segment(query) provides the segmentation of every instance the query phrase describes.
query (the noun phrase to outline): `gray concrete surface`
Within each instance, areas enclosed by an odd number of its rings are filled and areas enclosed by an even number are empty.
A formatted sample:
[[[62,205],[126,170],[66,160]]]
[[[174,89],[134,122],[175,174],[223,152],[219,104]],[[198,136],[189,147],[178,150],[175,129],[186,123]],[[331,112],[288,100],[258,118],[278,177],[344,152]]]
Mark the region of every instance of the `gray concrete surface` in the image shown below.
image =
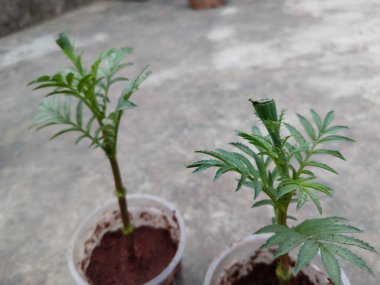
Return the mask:
[[[1,7],[0,14],[0,37],[1,37],[15,31],[32,26],[32,25],[54,17],[74,8],[78,7],[84,4],[94,2],[94,0],[38,0],[25,1],[23,0],[0,0]]]
[[[124,179],[131,192],[156,194],[175,202],[186,218],[188,241],[180,284],[193,285],[201,284],[208,265],[215,256],[231,242],[254,231],[268,222],[271,215],[270,210],[250,210],[252,194],[247,189],[234,194],[234,176],[227,176],[212,184],[212,173],[193,175],[184,166],[199,157],[192,151],[202,148],[224,147],[234,139],[234,129],[246,130],[256,122],[247,99],[251,97],[272,96],[288,111],[288,120],[295,122],[294,112],[306,113],[310,106],[323,113],[335,109],[337,123],[351,125],[348,134],[357,140],[357,144],[341,146],[341,150],[348,159],[347,163],[334,160],[328,161],[339,170],[340,176],[324,174],[322,179],[336,190],[334,199],[322,198],[326,215],[342,215],[366,231],[360,237],[380,248],[380,193],[379,188],[380,94],[380,3],[376,0],[333,0],[327,1],[275,0],[231,0],[225,8],[199,12],[188,9],[183,1],[156,0],[144,3],[106,2],[86,7],[34,28],[0,39],[0,120],[1,124],[0,157],[0,285],[73,284],[66,265],[66,247],[74,229],[86,214],[112,195],[113,185],[109,166],[100,151],[89,150],[84,143],[75,148],[72,135],[49,142],[50,129],[35,133],[28,129],[41,97],[26,87],[26,83],[42,73],[50,73],[67,64],[54,45],[54,38],[60,31],[69,31],[88,60],[102,50],[111,47],[131,46],[136,49],[131,59],[139,68],[149,63],[153,74],[134,98],[139,108],[129,111],[121,128],[119,155]],[[379,281],[352,266],[343,264],[354,285],[376,285]],[[362,253],[377,275],[380,276],[379,256]],[[318,214],[312,206],[299,211],[302,218]]]

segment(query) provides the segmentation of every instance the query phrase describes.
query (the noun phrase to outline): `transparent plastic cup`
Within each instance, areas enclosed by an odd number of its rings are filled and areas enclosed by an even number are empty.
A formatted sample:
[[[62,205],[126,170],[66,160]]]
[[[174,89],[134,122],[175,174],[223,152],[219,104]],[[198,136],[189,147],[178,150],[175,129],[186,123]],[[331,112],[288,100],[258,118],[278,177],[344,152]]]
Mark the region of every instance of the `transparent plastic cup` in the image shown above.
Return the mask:
[[[219,256],[215,258],[209,267],[204,280],[204,285],[220,285],[222,281],[222,284],[230,284],[225,280],[229,279],[226,277],[234,273],[238,270],[240,276],[244,276],[249,269],[249,261],[259,248],[271,235],[269,234],[260,234],[256,235],[251,235],[235,242],[228,248],[222,252]],[[315,258],[312,265],[308,265],[302,270],[314,284],[327,285],[329,284],[327,280],[326,275],[317,268],[321,268],[321,263],[320,258]],[[271,263],[272,259],[272,254],[268,251],[261,251],[256,260],[259,262],[267,263]],[[352,285],[343,271],[341,273],[343,285]],[[318,278],[319,283],[315,282]],[[236,264],[240,264],[240,266],[236,266]]]
[[[158,228],[167,228],[172,238],[178,245],[177,251],[172,260],[162,272],[154,278],[141,285],[168,285],[175,284],[175,276],[180,270],[180,264],[184,251],[186,241],[184,220],[176,207],[161,198],[145,194],[133,194],[127,196],[129,210],[132,222],[135,227],[146,225],[152,226]],[[93,250],[99,243],[102,237],[106,232],[116,230],[122,226],[117,199],[115,198],[108,201],[103,205],[93,211],[80,225],[75,232],[70,242],[67,254],[67,259],[70,272],[77,285],[91,285],[84,273],[88,265],[91,254]]]

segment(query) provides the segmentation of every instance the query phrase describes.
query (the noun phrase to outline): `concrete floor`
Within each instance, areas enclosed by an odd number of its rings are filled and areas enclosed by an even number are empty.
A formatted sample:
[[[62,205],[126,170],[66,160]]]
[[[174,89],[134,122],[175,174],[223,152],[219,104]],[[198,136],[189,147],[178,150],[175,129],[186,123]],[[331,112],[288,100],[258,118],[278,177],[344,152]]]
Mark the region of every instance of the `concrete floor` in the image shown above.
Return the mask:
[[[252,194],[247,190],[234,193],[234,176],[227,176],[212,184],[212,172],[194,175],[184,166],[199,157],[193,151],[197,149],[224,147],[234,139],[234,129],[246,130],[256,122],[247,98],[269,96],[277,100],[279,106],[288,110],[288,121],[295,122],[294,112],[307,113],[311,107],[323,113],[332,109],[336,110],[336,122],[351,126],[347,134],[358,140],[356,144],[340,147],[349,162],[327,161],[338,169],[340,176],[326,174],[321,178],[336,190],[334,199],[323,199],[325,215],[338,215],[346,217],[366,231],[360,237],[380,249],[380,177],[380,148],[380,94],[380,3],[376,0],[332,0],[328,1],[274,0],[231,0],[225,8],[199,12],[188,9],[183,1],[156,0],[142,3],[105,2],[86,7],[22,32],[0,39],[0,120],[1,124],[0,159],[0,285],[74,284],[68,271],[65,254],[68,242],[74,229],[86,214],[112,195],[113,185],[109,165],[100,151],[89,150],[84,143],[74,148],[74,137],[70,135],[50,142],[51,129],[34,133],[28,129],[42,94],[33,94],[26,84],[40,74],[54,72],[67,63],[54,44],[54,38],[60,31],[66,31],[75,38],[86,59],[92,58],[102,50],[111,47],[131,46],[136,50],[131,59],[138,69],[148,63],[153,73],[134,98],[139,108],[129,111],[121,128],[119,154],[124,179],[131,192],[156,194],[176,203],[183,213],[187,224],[188,241],[180,284],[193,285],[201,284],[208,265],[215,256],[231,242],[254,231],[269,222],[271,210],[251,210]],[[380,282],[345,262],[344,267],[354,285],[374,285]],[[375,272],[380,277],[380,262],[378,256],[361,252]],[[300,211],[301,218],[318,215],[313,206]]]

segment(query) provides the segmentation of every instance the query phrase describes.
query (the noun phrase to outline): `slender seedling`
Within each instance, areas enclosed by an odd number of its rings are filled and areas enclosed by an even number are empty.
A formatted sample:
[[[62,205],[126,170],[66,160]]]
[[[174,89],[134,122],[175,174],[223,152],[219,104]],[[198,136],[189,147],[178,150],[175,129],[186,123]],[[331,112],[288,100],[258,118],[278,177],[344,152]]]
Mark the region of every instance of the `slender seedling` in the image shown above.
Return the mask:
[[[339,217],[332,217],[309,219],[291,228],[287,223],[288,219],[295,219],[287,214],[291,204],[295,204],[297,210],[303,207],[309,199],[313,202],[320,214],[322,214],[322,207],[317,193],[332,196],[333,191],[328,185],[318,182],[313,169],[318,168],[337,174],[336,170],[324,163],[320,162],[318,158],[322,156],[331,156],[344,160],[343,155],[337,150],[325,147],[329,143],[354,142],[350,138],[335,134],[348,128],[346,126],[332,125],[334,114],[331,110],[323,119],[311,109],[312,123],[302,115],[296,114],[304,130],[305,135],[293,126],[284,122],[284,112],[278,115],[275,102],[271,99],[251,100],[255,113],[265,127],[268,135],[262,134],[259,128],[253,127],[251,133],[240,132],[236,134],[250,144],[253,148],[239,142],[230,143],[241,152],[228,151],[221,149],[210,151],[203,150],[197,152],[208,155],[212,159],[200,160],[187,167],[195,168],[194,172],[199,172],[212,167],[217,168],[214,181],[227,172],[237,172],[239,176],[236,191],[240,190],[243,185],[253,189],[254,201],[263,193],[267,198],[255,202],[252,207],[269,205],[273,207],[275,213],[271,224],[260,229],[255,233],[274,233],[261,248],[276,247],[277,249],[273,256],[279,260],[276,270],[276,275],[281,285],[285,285],[306,265],[320,252],[323,265],[327,273],[335,285],[341,285],[341,270],[337,257],[341,257],[373,275],[372,271],[361,257],[360,257],[343,245],[355,246],[376,253],[375,248],[363,241],[345,234],[362,232],[357,228],[346,224],[346,219]],[[289,252],[299,247],[299,251],[294,269],[290,266]],[[289,135],[283,137],[282,130],[284,125],[288,131]]]
[[[83,63],[82,58],[76,51],[70,39],[65,33],[61,33],[57,39],[56,43],[71,63],[71,67],[52,75],[44,75],[34,80],[29,84],[34,86],[33,90],[46,89],[51,90],[46,95],[39,106],[38,111],[33,122],[33,127],[37,130],[53,125],[65,126],[64,128],[53,135],[51,140],[65,133],[73,132],[79,135],[74,144],[78,144],[82,139],[89,139],[91,148],[99,148],[103,150],[111,165],[119,206],[123,224],[122,231],[126,238],[127,249],[131,258],[135,258],[135,251],[133,235],[134,230],[129,217],[127,202],[125,196],[127,191],[123,183],[117,159],[117,145],[120,122],[125,110],[132,108],[137,106],[129,100],[133,94],[150,74],[146,67],[132,80],[118,75],[120,71],[132,64],[124,62],[125,58],[133,51],[129,48],[111,49],[102,52],[96,59],[88,70]],[[110,89],[115,83],[129,81],[128,87],[124,88],[115,103],[114,109],[110,110],[111,98],[109,94]]]

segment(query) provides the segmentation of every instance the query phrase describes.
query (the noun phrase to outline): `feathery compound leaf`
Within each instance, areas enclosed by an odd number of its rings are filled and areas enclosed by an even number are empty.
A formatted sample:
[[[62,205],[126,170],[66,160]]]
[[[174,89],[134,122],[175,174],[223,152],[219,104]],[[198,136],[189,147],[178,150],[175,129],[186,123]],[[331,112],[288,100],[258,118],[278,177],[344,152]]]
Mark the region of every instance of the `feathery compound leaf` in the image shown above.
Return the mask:
[[[318,252],[319,248],[319,244],[316,242],[312,240],[306,240],[300,248],[297,258],[296,266],[295,267],[294,271],[294,275],[297,275],[303,267],[310,263],[310,262]]]
[[[338,261],[335,257],[328,249],[323,246],[321,248],[321,257],[323,265],[330,278],[331,278],[334,284],[335,285],[341,285],[341,273],[340,266]]]
[[[335,244],[330,244],[324,243],[323,246],[326,249],[332,254],[335,254],[352,263],[358,267],[374,276],[373,272],[368,266],[363,259],[346,248],[340,246]]]
[[[353,237],[340,234],[325,234],[323,233],[318,235],[318,240],[323,241],[334,242],[342,244],[356,246],[361,248],[372,252],[377,253],[376,249],[368,243],[361,240]]]
[[[299,114],[297,114],[297,116],[305,131],[309,137],[310,139],[314,141],[316,138],[316,134],[312,126],[308,120],[303,116]]]

